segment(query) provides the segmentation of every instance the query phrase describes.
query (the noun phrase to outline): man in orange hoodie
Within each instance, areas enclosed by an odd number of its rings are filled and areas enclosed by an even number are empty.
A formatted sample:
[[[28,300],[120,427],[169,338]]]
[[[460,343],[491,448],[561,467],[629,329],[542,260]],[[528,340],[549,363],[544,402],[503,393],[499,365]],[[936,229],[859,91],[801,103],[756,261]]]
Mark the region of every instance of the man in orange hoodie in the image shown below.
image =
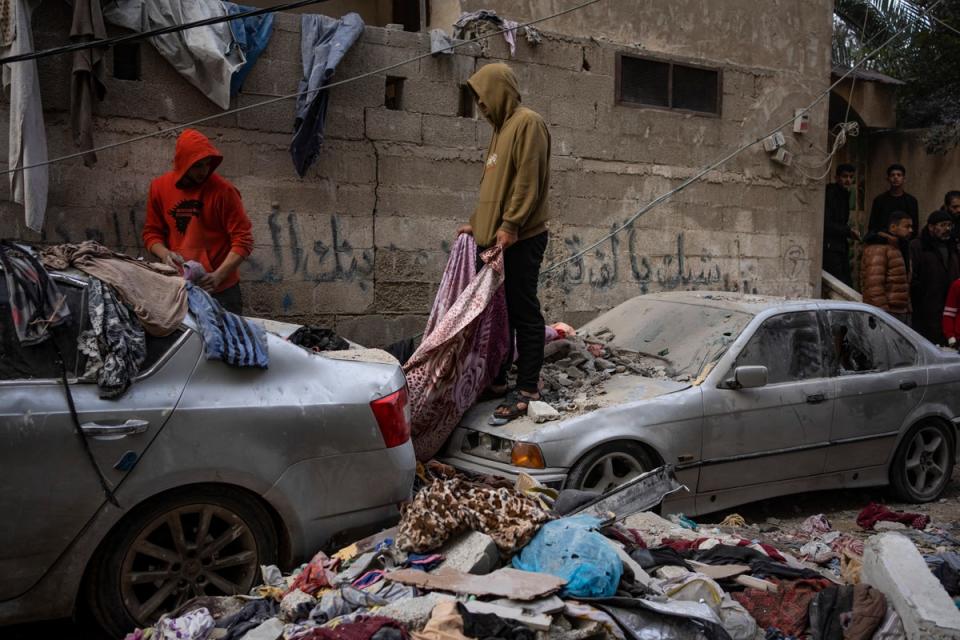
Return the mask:
[[[253,241],[250,221],[245,212],[239,191],[228,181],[214,172],[224,158],[205,135],[188,128],[178,137],[174,158],[174,169],[151,181],[147,205],[147,214],[142,236],[144,244],[148,251],[164,262],[179,268],[188,260],[199,262],[207,272],[196,283],[212,293],[226,310],[239,314],[243,310],[237,268],[252,251]]]

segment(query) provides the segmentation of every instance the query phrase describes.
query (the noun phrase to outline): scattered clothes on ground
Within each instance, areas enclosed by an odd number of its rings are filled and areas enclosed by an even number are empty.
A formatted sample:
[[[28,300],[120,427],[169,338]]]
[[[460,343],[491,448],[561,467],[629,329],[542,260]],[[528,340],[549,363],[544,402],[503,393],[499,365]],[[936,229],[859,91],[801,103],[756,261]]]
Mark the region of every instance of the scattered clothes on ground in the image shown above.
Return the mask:
[[[842,615],[851,613],[853,606],[853,586],[846,585],[828,587],[816,594],[809,606],[809,623],[813,640],[843,640],[844,627],[841,620]]]
[[[800,531],[809,534],[813,536],[817,536],[821,534],[830,532],[832,528],[830,523],[827,519],[824,514],[816,514],[808,517],[799,527]]]
[[[142,324],[145,331],[151,335],[160,337],[168,335],[178,328],[186,315],[188,305],[185,281],[177,276],[177,270],[166,265],[138,260],[124,254],[115,252],[92,240],[76,244],[62,244],[44,248],[41,254],[44,265],[53,269],[65,269],[73,267],[110,285],[121,300],[132,309]]]
[[[299,590],[310,595],[316,594],[320,589],[333,587],[336,575],[335,571],[338,561],[328,558],[322,551],[317,553],[295,578],[288,588],[287,593]]]
[[[443,555],[437,554],[415,554],[413,553],[408,555],[407,567],[425,571],[429,571],[440,565],[445,559]]]
[[[925,529],[930,520],[929,516],[923,514],[893,511],[882,505],[875,503],[870,503],[857,515],[857,524],[861,527],[868,530],[872,530],[877,522],[884,521],[899,522],[919,530]]]
[[[65,298],[39,261],[26,247],[22,247],[8,241],[0,241],[0,264],[3,268],[13,325],[20,344],[26,346],[38,344],[47,340],[50,334],[49,329],[61,325],[70,319],[70,312]]]
[[[789,580],[794,580],[803,578],[816,579],[823,577],[820,573],[811,569],[795,567],[769,559],[757,559],[750,561],[751,575],[760,578],[777,578]]]
[[[942,584],[949,595],[954,596],[960,595],[960,555],[956,552],[945,552],[934,555],[925,556],[925,560],[932,572]]]
[[[409,635],[404,626],[400,623],[392,619],[379,616],[366,617],[362,616],[352,621],[330,628],[314,628],[302,635],[296,636],[297,640],[407,640]]]
[[[157,50],[182,76],[222,109],[230,108],[230,91],[232,75],[245,63],[243,51],[232,44],[234,40],[229,21],[153,36],[150,41]],[[207,19],[227,16],[228,12],[224,3],[217,0],[195,0],[191,2],[176,0],[129,0],[125,2],[111,2],[104,6],[103,15],[109,23],[137,32],[142,32]]]
[[[704,638],[708,640],[731,640],[715,612],[705,604],[679,601],[657,602],[650,600],[621,598],[617,597],[593,602],[596,606],[609,614],[620,626],[626,636],[632,640]]]
[[[276,616],[279,610],[278,603],[271,599],[256,599],[248,602],[240,611],[218,619],[215,626],[227,632],[219,640],[239,640],[249,631],[257,627],[264,622]]]
[[[511,56],[515,55],[516,43],[516,36],[518,31],[524,36],[529,44],[534,45],[539,44],[542,40],[542,36],[538,30],[532,26],[519,27],[519,23],[502,18],[491,10],[481,10],[468,13],[463,13],[453,26],[453,38],[458,39],[470,40],[505,29],[503,36],[509,47]],[[485,41],[481,41],[481,50],[486,50]]]
[[[71,81],[71,126],[75,145],[83,150],[93,149],[93,112],[94,104],[103,100],[106,92],[104,82],[106,75],[105,57],[106,49],[101,46],[74,51]],[[73,13],[70,37],[72,44],[106,39],[107,35],[101,8],[101,0],[73,0]],[[96,154],[91,151],[82,156],[85,166],[92,167],[96,162]]]
[[[330,329],[314,325],[302,326],[295,331],[288,337],[288,341],[314,352],[345,350],[349,348],[349,343]]]
[[[187,283],[188,303],[203,340],[207,359],[220,360],[232,366],[245,367],[267,368],[269,363],[267,337],[266,332],[262,327],[226,310],[206,291],[191,283]]]
[[[509,342],[507,328],[505,299],[503,294],[504,268],[502,251],[495,247],[483,253],[484,267],[476,271],[476,243],[470,234],[461,234],[457,238],[443,275],[421,344],[404,367],[411,398],[411,434],[418,461],[427,461],[438,453],[464,414],[494,379],[507,354]]]
[[[203,607],[178,618],[169,618],[160,620],[155,628],[157,632],[154,637],[164,640],[205,640],[214,627],[215,623],[208,610]]]
[[[49,176],[46,131],[44,123],[37,60],[28,60],[12,64],[3,64],[2,77],[3,86],[8,99],[9,119],[7,161],[7,169],[13,171],[9,174],[11,199],[24,207],[26,227],[39,233],[43,226],[48,196]],[[31,21],[31,14],[39,5],[41,0],[11,0],[8,7],[12,12],[14,38],[8,46],[0,47],[0,57],[31,54],[34,50]],[[17,169],[34,165],[40,165],[26,171]]]
[[[397,544],[401,550],[423,553],[441,547],[448,539],[465,530],[479,531],[492,537],[502,553],[511,554],[526,544],[549,517],[534,501],[513,489],[495,488],[474,483],[456,477],[448,480],[436,480],[421,490],[410,504],[404,506],[398,530]]]
[[[238,47],[242,51],[245,62],[233,73],[230,86],[230,96],[238,95],[246,78],[269,43],[273,31],[274,13],[268,13],[260,15],[234,19],[229,22],[233,39],[233,46]],[[230,15],[236,15],[256,8],[224,1],[223,4]]]
[[[80,378],[89,380],[96,379],[100,397],[106,399],[115,399],[124,393],[138,373],[146,357],[146,339],[143,328],[133,314],[114,293],[111,288],[96,278],[91,278],[87,288],[87,310],[90,328],[82,332],[78,338],[78,349],[86,358],[85,370]]]
[[[649,549],[636,549],[630,552],[630,556],[645,570],[649,572],[661,566],[679,566],[691,571],[692,568],[681,554],[674,549],[667,547],[657,547]]]
[[[461,603],[457,603],[457,610],[463,621],[463,633],[468,637],[482,640],[493,639],[518,640],[535,640],[536,636],[535,632],[529,628],[519,623],[501,618],[494,614],[482,613],[472,613]]]
[[[776,592],[753,589],[747,589],[738,593],[733,593],[732,597],[742,604],[762,628],[774,628],[788,635],[798,635],[804,632],[808,623],[808,611],[810,603],[820,591],[833,585],[826,579],[807,580],[803,579],[795,581],[776,581],[778,588]]]
[[[464,635],[464,625],[463,620],[458,610],[458,603],[453,601],[439,603],[434,607],[429,620],[422,631],[410,633],[413,640],[466,640],[467,636]]]
[[[853,589],[852,617],[844,632],[844,640],[870,640],[885,618],[887,607],[886,597],[879,591],[868,585],[858,583]]]
[[[320,15],[303,15],[301,19],[301,49],[303,76],[299,84],[293,138],[290,149],[296,171],[303,178],[318,156],[324,139],[325,120],[330,99],[329,92],[323,88],[331,79],[338,64],[363,32],[365,24],[359,14],[351,12],[338,19]]]
[[[623,564],[610,542],[596,530],[600,525],[600,520],[592,516],[580,515],[553,521],[545,524],[529,543],[513,558],[512,565],[521,570],[554,575],[568,581],[562,593],[567,596],[600,598],[613,596],[617,590],[623,570]]]
[[[342,616],[388,604],[387,600],[349,585],[341,584],[333,590],[325,590],[320,597],[319,604],[309,613],[309,618],[320,624],[325,623]]]

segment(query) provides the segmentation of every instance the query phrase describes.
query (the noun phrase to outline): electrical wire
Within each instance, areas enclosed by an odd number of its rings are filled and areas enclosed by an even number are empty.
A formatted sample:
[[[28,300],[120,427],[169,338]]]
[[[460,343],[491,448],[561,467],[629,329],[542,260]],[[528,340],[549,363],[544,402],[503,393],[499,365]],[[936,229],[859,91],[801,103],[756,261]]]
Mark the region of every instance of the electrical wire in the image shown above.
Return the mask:
[[[80,42],[56,47],[50,49],[0,58],[0,65],[38,59],[87,49],[111,47],[119,44],[146,39],[152,37],[220,23],[228,21],[283,11],[291,10],[328,1],[329,0],[298,0],[290,3],[265,8],[255,9],[235,14],[204,19],[188,23],[159,28],[151,31],[139,32],[98,40]]]
[[[562,267],[580,258],[631,226],[640,217],[658,205],[697,182],[705,176],[746,150],[760,143],[768,137],[793,124],[796,119],[806,114],[826,98],[833,90],[856,70],[902,35],[907,29],[901,29],[892,35],[875,49],[864,56],[826,90],[818,96],[806,107],[778,126],[753,140],[743,144],[733,151],[702,169],[676,187],[656,198],[632,215],[623,223],[597,241],[566,258],[552,264],[541,271],[540,278],[542,280]],[[932,10],[944,0],[938,0],[926,10]]]
[[[116,142],[50,159],[46,161],[0,171],[0,175],[24,171],[81,157],[91,153],[96,153],[171,133],[211,121],[222,117],[239,113],[331,89],[386,72],[411,63],[482,40],[550,20],[576,11],[597,3],[602,0],[588,0],[570,8],[508,28],[482,35],[470,40],[460,41],[438,50],[426,53],[346,79],[328,84],[316,89],[293,93],[210,115],[177,125]]]

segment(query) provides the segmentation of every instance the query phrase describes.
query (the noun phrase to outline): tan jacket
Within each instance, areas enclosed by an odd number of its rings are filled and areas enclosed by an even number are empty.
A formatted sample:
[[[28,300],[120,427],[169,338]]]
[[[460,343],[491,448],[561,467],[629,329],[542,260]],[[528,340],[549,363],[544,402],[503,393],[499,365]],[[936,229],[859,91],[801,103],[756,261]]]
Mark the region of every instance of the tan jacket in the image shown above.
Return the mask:
[[[897,238],[885,232],[876,233],[866,237],[861,264],[861,274],[863,302],[880,308],[892,313],[901,314],[909,312],[910,307],[909,284],[909,276],[905,261],[899,247],[899,242]]]
[[[517,234],[521,240],[538,234],[545,230],[549,214],[548,203],[550,148],[550,136],[544,121],[540,115],[520,104],[519,84],[512,71],[506,64],[496,63],[484,66],[469,79],[468,84],[488,110],[487,116],[493,126],[494,130],[486,157],[477,206],[470,221],[477,244],[481,247],[488,247],[494,244],[497,231],[501,229]]]

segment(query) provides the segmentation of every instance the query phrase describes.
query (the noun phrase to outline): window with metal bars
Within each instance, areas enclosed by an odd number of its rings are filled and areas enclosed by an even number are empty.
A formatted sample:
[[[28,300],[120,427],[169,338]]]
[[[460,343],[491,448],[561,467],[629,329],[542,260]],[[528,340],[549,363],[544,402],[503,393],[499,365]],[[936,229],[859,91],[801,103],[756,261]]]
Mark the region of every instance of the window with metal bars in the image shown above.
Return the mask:
[[[617,54],[616,103],[627,106],[652,107],[692,112],[701,114],[720,115],[722,82],[720,70],[654,59]]]

